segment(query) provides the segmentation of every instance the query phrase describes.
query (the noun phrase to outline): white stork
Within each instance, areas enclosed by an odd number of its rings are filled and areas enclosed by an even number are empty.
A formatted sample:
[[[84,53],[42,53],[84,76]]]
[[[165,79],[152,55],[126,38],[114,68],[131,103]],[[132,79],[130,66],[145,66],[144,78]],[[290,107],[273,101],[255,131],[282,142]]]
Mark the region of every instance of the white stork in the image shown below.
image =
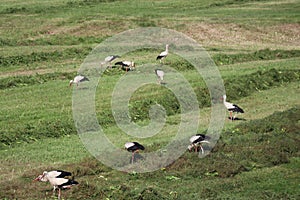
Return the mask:
[[[126,71],[127,73],[127,71],[131,71],[131,70],[135,69],[135,63],[132,61],[119,61],[121,62],[116,62],[115,65],[120,65],[122,69]]]
[[[101,62],[101,65],[103,65],[107,63],[110,64],[107,66],[111,68],[111,62],[120,57],[121,56],[115,55],[111,55],[109,56],[108,56],[105,58],[103,62]]]
[[[81,82],[88,81],[90,80],[86,77],[81,75],[77,75],[73,80],[70,80],[69,86],[71,87],[73,83],[77,83],[76,84],[78,88],[78,84]]]
[[[64,178],[67,176],[71,176],[71,173],[69,172],[64,171],[60,170],[56,170],[54,171],[49,171],[51,172],[44,171],[43,174],[34,179],[34,181],[40,181],[45,182],[49,181],[50,183],[53,187],[53,193],[55,193],[55,191],[58,187],[58,199],[62,198],[61,197],[61,189],[70,188],[74,185],[77,185],[78,183],[79,182],[70,179]]]
[[[233,111],[235,113],[244,113],[243,109],[238,106],[239,105],[233,104],[231,103],[226,101],[226,95],[223,95],[223,98],[220,99],[223,99],[223,102],[226,108],[230,113],[230,119],[233,120],[234,120],[236,116],[234,116],[236,115],[232,116]]]
[[[210,137],[203,134],[197,134],[193,136],[190,139],[190,143],[191,143],[188,147],[188,149],[191,153],[192,149],[194,149],[196,153],[199,149],[200,147],[202,154],[204,154],[204,150],[202,146],[202,143],[211,143],[208,141],[210,138]]]
[[[156,60],[160,60],[160,63],[166,56],[167,58],[168,53],[168,49],[169,45],[167,44],[166,43],[166,47],[165,51],[161,52],[157,57]]]
[[[155,74],[157,75],[158,79],[158,83],[161,84],[162,84],[162,83],[164,76],[164,71],[160,69],[155,69]]]
[[[140,151],[138,150],[143,150],[145,149],[143,145],[142,145],[137,142],[128,142],[126,143],[125,144],[125,149],[130,152],[132,152],[131,164],[132,162],[132,165],[134,161],[134,157],[135,153],[137,153]]]

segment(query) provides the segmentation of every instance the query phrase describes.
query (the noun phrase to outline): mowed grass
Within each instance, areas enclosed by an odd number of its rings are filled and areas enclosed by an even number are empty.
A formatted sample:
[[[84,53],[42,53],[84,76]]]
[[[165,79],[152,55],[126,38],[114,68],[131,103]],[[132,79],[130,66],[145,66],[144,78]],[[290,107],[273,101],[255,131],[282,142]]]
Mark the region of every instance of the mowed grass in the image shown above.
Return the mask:
[[[8,149],[4,149],[2,152],[5,158],[10,160],[14,160],[18,157],[22,157],[24,153],[28,154],[26,158],[30,159],[24,159],[25,162],[30,161],[41,161],[44,163],[51,163],[58,159],[62,163],[71,161],[67,158],[77,160],[85,157],[81,157],[76,158],[77,152],[69,151],[70,148],[75,150],[76,148],[82,149],[82,145],[77,134],[73,135],[69,135],[65,137],[53,139],[46,139],[42,141],[39,140],[31,144],[20,144],[13,148]],[[300,88],[298,83],[293,83],[262,92],[257,92],[252,95],[248,97],[243,98],[235,103],[237,103],[245,108],[246,112],[245,114],[238,116],[244,118],[248,121],[256,119],[261,119],[266,117],[272,114],[276,111],[283,111],[288,109],[299,104],[298,100],[300,96]],[[38,151],[41,150],[37,147],[43,146],[47,149],[48,147],[51,148],[51,145],[46,145],[52,142],[57,150],[52,153],[50,152],[46,152],[52,154],[53,158],[49,157],[50,158],[43,159],[44,155],[39,155]],[[205,125],[209,120],[210,108],[205,108],[200,110],[201,119],[201,127]],[[117,127],[109,127],[103,130],[108,136],[112,134],[112,137],[119,137],[119,133],[115,130],[118,130]],[[232,121],[226,119],[225,129],[236,126],[240,123],[245,123],[242,121],[238,121],[233,123]],[[67,152],[72,154],[65,157],[65,154],[61,154],[58,152]],[[122,142],[117,142],[116,145],[118,146],[122,144]],[[27,151],[19,151],[24,148],[29,150]],[[173,125],[167,125],[171,130]],[[161,138],[158,138],[156,142],[161,141]],[[259,102],[259,106],[253,106]],[[74,145],[70,145],[73,140]],[[164,139],[168,141],[169,137]],[[34,149],[30,150],[31,146]],[[125,138],[129,136],[124,135]],[[65,147],[67,149],[61,149]]]
[[[3,0],[0,9],[0,102],[1,106],[0,125],[1,142],[0,149],[0,199],[54,199],[49,183],[33,183],[32,179],[45,170],[60,169],[71,171],[81,184],[63,192],[63,199],[239,199],[298,199],[300,195],[299,188],[299,91],[299,0],[277,1],[228,0],[224,1],[182,1],[178,0],[166,1],[104,1],[100,0],[44,1],[37,0],[25,1],[15,1]],[[92,48],[107,38],[123,31],[138,27],[164,27],[179,31],[191,37],[205,47],[216,63],[225,82],[228,100],[242,107],[246,112],[237,116],[243,120],[233,122],[226,119],[220,139],[210,154],[200,160],[195,154],[186,152],[171,165],[151,173],[124,173],[107,167],[93,157],[87,150],[77,134],[72,115],[72,101],[73,89],[68,87],[69,80],[75,75],[84,58]],[[117,148],[123,149],[124,142],[131,140],[138,140],[146,146],[146,152],[151,152],[163,147],[175,136],[180,120],[180,113],[176,105],[169,102],[174,97],[166,95],[164,90],[155,84],[141,88],[133,95],[129,105],[133,119],[141,126],[149,123],[147,106],[157,102],[163,104],[170,114],[161,132],[152,137],[143,139],[130,137],[116,125],[110,112],[111,95],[114,85],[125,72],[115,69],[105,73],[98,86],[96,94],[96,105],[97,117],[105,133]],[[200,120],[198,131],[205,132],[210,121],[210,103],[205,84],[202,79],[189,65],[173,54],[170,48],[171,53],[166,60],[167,64],[180,72],[189,82],[195,91],[200,104]],[[137,64],[137,70],[129,73],[139,73],[139,65],[154,62],[158,53],[163,50],[164,44],[162,48],[151,51],[143,50],[122,56],[121,60],[134,59]],[[166,83],[174,76],[166,74]]]
[[[161,194],[161,198],[176,199],[196,198],[200,194],[197,188],[201,188],[203,198],[245,198],[252,190],[258,198],[267,198],[268,196],[281,198],[285,195],[291,198],[297,196],[297,190],[293,190],[296,178],[286,180],[287,184],[292,184],[292,187],[288,187],[284,184],[274,184],[275,180],[280,180],[280,177],[290,176],[291,177],[297,176],[297,167],[298,160],[291,160],[290,164],[273,168],[273,167],[259,169],[236,176],[233,178],[219,178],[214,172],[206,171],[206,175],[198,176],[194,177],[190,175],[193,171],[198,171],[196,168],[186,166],[180,170],[175,167],[178,165],[182,165],[187,158],[195,161],[195,154],[186,154],[179,161],[175,161],[174,166],[167,170],[161,172],[149,173],[142,175],[134,175],[129,174],[120,179],[120,172],[111,169],[104,166],[98,161],[94,160],[84,147],[77,135],[71,135],[53,139],[43,139],[30,144],[20,144],[13,148],[0,151],[2,156],[1,172],[3,181],[8,180],[13,184],[28,184],[25,188],[48,189],[47,185],[41,186],[33,185],[30,179],[42,170],[47,169],[63,168],[73,171],[82,185],[73,191],[65,192],[70,199],[79,197],[92,199],[95,194],[95,199],[109,197],[115,199],[126,193],[134,195],[133,198],[137,198],[141,195],[145,197],[148,192],[149,198],[160,198],[156,196]],[[254,101],[260,103],[260,107],[255,109],[247,109],[246,114],[242,116],[249,121],[266,117],[279,110],[286,110],[294,105],[298,105],[299,93],[300,88],[297,82],[286,85],[263,92],[257,92],[249,97],[241,99],[237,103],[245,108],[251,108]],[[126,134],[120,134],[117,127],[110,127],[104,130],[109,138],[118,138],[118,142],[115,145],[122,148],[122,140],[126,141]],[[154,137],[142,141],[149,148],[153,148],[151,144],[167,143],[170,139],[168,135],[160,135],[160,137]],[[22,193],[22,189],[18,188],[17,196],[35,199],[49,197],[49,193],[41,193],[29,195]],[[202,119],[200,124],[205,125],[209,117],[209,109],[201,109],[201,115]],[[232,122],[228,120],[225,125],[225,130],[231,130],[239,123],[243,124],[248,122]],[[229,136],[226,132],[222,134],[222,140],[231,140],[235,138],[234,133]],[[251,180],[256,180],[260,177],[259,184],[251,185]],[[12,189],[6,188],[7,190],[3,195],[11,195]],[[166,130],[172,130],[173,125],[167,125]],[[294,95],[290,95],[286,98],[291,91],[295,91]],[[200,162],[207,161],[208,158],[203,158]],[[257,114],[259,108],[264,110]],[[178,189],[174,189],[174,185],[178,185]],[[265,192],[257,192],[257,190],[265,190]],[[146,185],[140,184],[146,180]],[[188,182],[193,182],[192,187]],[[123,186],[128,189],[123,191]],[[215,167],[212,164],[208,168]],[[235,166],[229,164],[230,168]],[[34,169],[29,171],[28,167]],[[199,168],[199,173],[203,172]],[[130,198],[128,195],[125,199]],[[281,101],[285,102],[283,105]],[[221,152],[225,150],[218,150]]]

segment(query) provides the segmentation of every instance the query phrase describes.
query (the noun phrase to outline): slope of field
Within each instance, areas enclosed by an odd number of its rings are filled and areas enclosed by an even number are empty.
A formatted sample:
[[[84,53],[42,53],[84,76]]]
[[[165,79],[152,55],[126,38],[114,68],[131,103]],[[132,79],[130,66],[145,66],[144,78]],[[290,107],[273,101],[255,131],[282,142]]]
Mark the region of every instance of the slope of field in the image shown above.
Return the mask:
[[[0,10],[0,102],[1,106],[0,127],[0,199],[53,199],[50,183],[33,183],[32,179],[45,170],[62,169],[73,172],[80,184],[69,190],[63,191],[63,199],[246,199],[298,199],[300,195],[299,188],[300,161],[299,157],[300,141],[299,132],[300,100],[300,0],[281,1],[269,0],[201,0],[182,1],[178,0],[165,1],[159,0],[62,0],[44,1],[40,0],[22,1],[2,0]],[[246,111],[237,117],[243,120],[234,121],[226,120],[220,139],[210,154],[201,159],[196,154],[186,152],[171,165],[151,173],[123,173],[107,167],[93,157],[85,148],[77,134],[72,115],[72,98],[73,90],[68,87],[69,82],[76,74],[83,60],[97,44],[118,33],[140,27],[162,27],[176,30],[194,39],[207,50],[218,67],[224,81],[228,100],[238,104]],[[139,139],[146,147],[146,152],[152,152],[166,145],[177,131],[181,116],[179,104],[170,91],[152,84],[142,87],[132,95],[129,104],[131,117],[137,124],[144,125],[149,123],[149,108],[156,103],[163,105],[167,114],[166,123],[162,131],[154,137]],[[111,112],[111,95],[115,85],[119,78],[127,74],[123,71],[115,68],[105,72],[98,86],[95,103],[98,120],[108,138],[112,140],[117,147],[123,148],[124,142],[132,139],[117,126]],[[204,81],[188,62],[173,54],[170,48],[170,54],[166,59],[166,64],[181,73],[191,85],[199,102],[201,120],[198,131],[205,132],[210,121],[210,97]],[[142,50],[122,56],[124,60],[134,58],[138,68],[130,73],[139,73],[139,65],[154,61],[158,53],[164,49],[164,43],[162,49]]]

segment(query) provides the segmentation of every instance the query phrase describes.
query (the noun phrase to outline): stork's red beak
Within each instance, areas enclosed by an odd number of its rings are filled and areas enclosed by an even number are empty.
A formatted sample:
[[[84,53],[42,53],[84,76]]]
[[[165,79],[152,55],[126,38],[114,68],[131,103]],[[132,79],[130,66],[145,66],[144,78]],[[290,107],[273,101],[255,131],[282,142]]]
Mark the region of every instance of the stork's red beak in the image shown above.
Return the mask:
[[[44,176],[43,175],[39,175],[38,177],[33,180],[34,181],[40,181]]]
[[[38,176],[37,178],[33,179],[33,181],[39,181],[40,180]]]

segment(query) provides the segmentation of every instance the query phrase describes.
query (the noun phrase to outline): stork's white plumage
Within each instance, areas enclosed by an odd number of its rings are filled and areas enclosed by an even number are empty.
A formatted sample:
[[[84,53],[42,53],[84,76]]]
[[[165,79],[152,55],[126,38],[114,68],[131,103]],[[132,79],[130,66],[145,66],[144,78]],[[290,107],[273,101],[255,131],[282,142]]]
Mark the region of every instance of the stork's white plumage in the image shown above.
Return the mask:
[[[226,95],[223,95],[223,103],[228,111],[230,112],[230,119],[233,120],[234,120],[236,116],[234,116],[236,115],[232,116],[233,111],[235,113],[244,113],[243,109],[238,106],[239,105],[233,104],[231,103],[226,101]]]
[[[203,134],[197,134],[193,136],[190,139],[190,143],[192,143],[188,146],[188,150],[191,152],[193,148],[194,149],[196,153],[200,147],[202,154],[204,154],[204,150],[202,146],[203,143],[211,143],[208,141],[210,138],[210,137]]]
[[[155,74],[157,75],[158,79],[158,83],[161,84],[164,78],[164,71],[160,69],[155,69]]]
[[[61,189],[67,188],[71,188],[73,185],[77,185],[78,183],[79,182],[70,179],[64,178],[67,176],[71,176],[71,173],[69,172],[64,171],[60,170],[57,170],[53,171],[49,171],[51,172],[44,171],[43,174],[34,179],[34,181],[40,181],[45,182],[49,181],[50,183],[53,187],[53,193],[58,187],[58,199],[60,199],[61,195]]]
[[[127,71],[131,71],[131,70],[135,69],[135,63],[132,61],[119,61],[121,62],[116,62],[115,65],[120,65],[122,69],[126,71],[127,73]]]
[[[90,80],[86,77],[81,75],[77,75],[73,80],[70,80],[69,86],[71,87],[74,82],[77,86],[78,88],[78,84],[81,82],[88,81]]]
[[[107,62],[111,62],[117,58],[121,57],[117,55],[109,55],[111,56],[107,56],[104,61]]]
[[[137,153],[140,151],[138,150],[143,150],[145,149],[143,145],[142,145],[137,142],[127,142],[126,144],[125,142],[125,146],[124,144],[126,150],[130,152],[132,152],[131,164],[132,162],[133,164],[134,158],[135,153]]]
[[[107,67],[111,67],[111,62],[120,57],[121,56],[115,55],[109,55],[111,56],[107,56],[101,64],[102,65],[107,64],[108,62],[109,66]]]
[[[168,53],[168,49],[169,45],[167,44],[166,43],[166,47],[165,51],[161,52],[157,57],[156,60],[160,60],[160,63],[166,56],[167,58]]]

